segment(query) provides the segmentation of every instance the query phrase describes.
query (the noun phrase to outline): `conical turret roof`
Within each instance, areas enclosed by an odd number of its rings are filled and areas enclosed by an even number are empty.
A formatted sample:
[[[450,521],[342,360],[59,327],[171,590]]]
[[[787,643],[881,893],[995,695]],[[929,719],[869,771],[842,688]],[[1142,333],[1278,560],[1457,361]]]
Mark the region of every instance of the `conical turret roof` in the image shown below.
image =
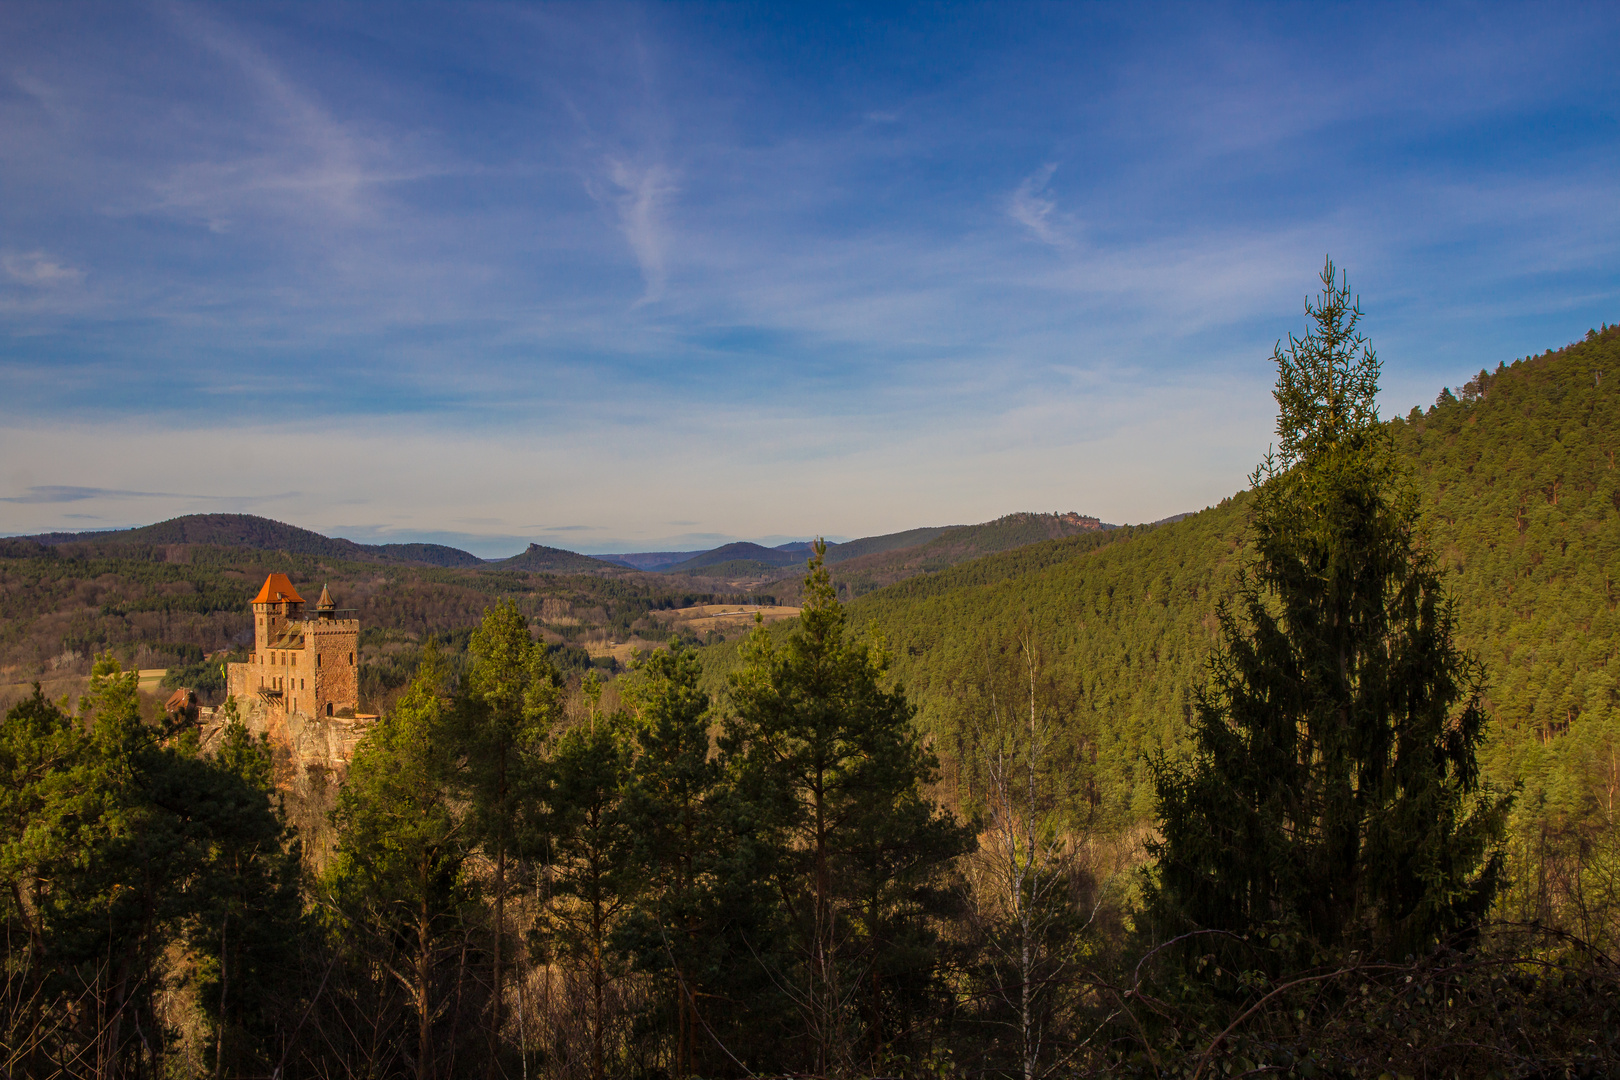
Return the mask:
[[[317,609],[335,609],[335,603],[326,585],[323,584],[322,590],[317,603]]]

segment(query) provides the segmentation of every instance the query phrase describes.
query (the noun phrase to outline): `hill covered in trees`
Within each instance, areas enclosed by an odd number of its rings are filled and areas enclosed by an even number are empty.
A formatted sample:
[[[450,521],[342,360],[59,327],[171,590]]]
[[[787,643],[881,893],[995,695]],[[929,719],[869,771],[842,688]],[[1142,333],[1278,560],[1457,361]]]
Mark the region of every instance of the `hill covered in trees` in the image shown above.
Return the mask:
[[[17,538],[12,542],[29,541],[48,546],[71,545],[79,550],[109,551],[113,549],[146,546],[186,546],[195,545],[286,552],[290,554],[418,564],[446,567],[481,565],[484,561],[466,551],[442,545],[419,543],[367,545],[325,535],[251,514],[205,514],[183,516],[139,528],[72,533],[53,533]]]
[[[1620,328],[1606,327],[1571,346],[1484,370],[1461,389],[1444,391],[1433,406],[1387,423],[1421,501],[1423,524],[1457,606],[1458,642],[1485,662],[1490,735],[1484,754],[1487,778],[1506,789],[1523,785],[1514,810],[1515,859],[1528,866],[1534,850],[1555,855],[1522,903],[1543,913],[1568,902],[1598,838],[1614,834],[1610,792],[1620,790],[1620,700],[1615,690],[1616,652],[1620,647],[1620,478],[1615,469],[1620,433]],[[990,709],[989,695],[1021,639],[1031,641],[1039,658],[1040,706],[1061,719],[1063,761],[1073,785],[1068,809],[1076,826],[1124,835],[1145,828],[1153,808],[1146,763],[1158,751],[1181,755],[1197,689],[1216,638],[1216,608],[1234,593],[1244,555],[1249,493],[1169,524],[1037,544],[861,595],[851,606],[852,621],[876,623],[894,652],[894,673],[920,707],[919,718],[950,762],[975,756],[975,725]],[[719,646],[713,663],[717,674],[730,669],[729,646]],[[960,775],[960,799],[971,806],[974,780]]]
[[[525,551],[513,557],[490,564],[494,568],[504,570],[561,573],[616,573],[621,569],[617,564],[572,552],[531,543]]]

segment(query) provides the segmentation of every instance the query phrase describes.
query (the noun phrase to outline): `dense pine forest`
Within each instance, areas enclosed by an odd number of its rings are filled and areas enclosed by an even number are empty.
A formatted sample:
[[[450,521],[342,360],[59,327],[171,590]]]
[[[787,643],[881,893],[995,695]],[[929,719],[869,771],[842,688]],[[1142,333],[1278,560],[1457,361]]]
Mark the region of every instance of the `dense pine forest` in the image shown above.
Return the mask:
[[[1329,263],[1305,329],[1277,347],[1278,445],[1242,494],[1180,521],[1117,529],[1003,518],[1022,546],[964,562],[939,554],[983,542],[932,529],[903,560],[815,555],[792,591],[800,616],[721,643],[676,637],[622,665],[598,662],[576,644],[584,630],[668,637],[660,613],[729,595],[627,570],[593,576],[452,565],[404,572],[387,559],[443,557],[443,552],[268,551],[253,558],[189,546],[184,564],[102,550],[11,553],[0,647],[36,663],[62,652],[94,666],[76,699],[35,691],[9,708],[0,737],[0,907],[6,925],[0,1075],[24,1077],[514,1077],[1604,1076],[1620,1063],[1619,706],[1612,673],[1620,560],[1620,327],[1486,371],[1411,415],[1381,422],[1374,407],[1379,371],[1350,293]],[[185,716],[155,719],[125,665],[167,653],[203,676],[240,638],[239,615],[257,572],[332,572],[370,625],[369,692],[382,714],[358,746],[320,852],[290,828],[269,742],[251,736],[226,701],[224,737],[205,753]],[[97,614],[50,623],[48,597],[78,590]]]

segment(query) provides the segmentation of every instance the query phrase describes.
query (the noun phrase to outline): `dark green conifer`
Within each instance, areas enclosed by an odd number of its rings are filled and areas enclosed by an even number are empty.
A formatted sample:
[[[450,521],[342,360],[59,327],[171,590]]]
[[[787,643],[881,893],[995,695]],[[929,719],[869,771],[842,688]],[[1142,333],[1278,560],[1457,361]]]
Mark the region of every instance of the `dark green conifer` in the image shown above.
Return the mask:
[[[1505,804],[1482,793],[1475,758],[1486,717],[1480,705],[1481,667],[1453,644],[1453,607],[1417,526],[1418,502],[1375,411],[1379,363],[1357,326],[1362,312],[1328,261],[1317,302],[1305,304],[1313,328],[1276,349],[1279,451],[1256,471],[1248,542],[1252,554],[1235,607],[1220,610],[1221,642],[1196,708],[1193,758],[1185,766],[1159,759],[1156,769],[1161,838],[1150,847],[1156,863],[1149,908],[1152,930],[1161,939],[1195,928],[1248,933],[1267,926],[1294,929],[1309,946],[1365,948],[1396,956],[1418,950],[1480,917],[1497,887],[1498,859],[1492,851]]]
[[[781,978],[804,1019],[811,1069],[819,1074],[880,1062],[932,989],[937,940],[931,919],[944,903],[940,878],[952,859],[970,847],[970,837],[950,815],[939,811],[922,789],[937,776],[937,763],[912,726],[913,710],[902,690],[884,688],[888,659],[877,640],[852,637],[823,561],[825,546],[818,543],[805,582],[799,628],[780,645],[760,626],[745,647],[744,667],[730,679],[734,713],[724,743],[739,783],[760,808],[762,827],[773,836],[788,936],[795,946],[794,970]]]
[[[537,839],[533,830],[544,746],[560,711],[560,680],[543,643],[532,640],[527,620],[509,598],[486,611],[468,646],[471,661],[458,702],[458,733],[473,836],[491,865],[490,898],[492,902],[491,977],[492,990],[489,1023],[489,1067],[492,1077],[499,1074],[505,967],[505,906],[510,886],[508,867],[511,859],[531,852]]]
[[[623,798],[629,778],[629,753],[622,715],[597,716],[593,700],[590,719],[561,736],[548,766],[547,796],[550,818],[546,828],[553,850],[552,902],[545,912],[540,931],[548,943],[569,954],[589,972],[592,1080],[603,1080],[608,1068],[606,993],[610,982],[618,976],[621,958],[613,944],[625,910],[635,891],[634,843]]]
[[[332,816],[339,835],[328,884],[354,946],[372,951],[376,968],[390,973],[407,992],[417,1022],[409,1053],[418,1080],[437,1076],[443,1053],[435,1041],[439,1022],[451,1006],[446,999],[447,967],[465,965],[467,931],[476,918],[476,893],[466,868],[472,845],[464,808],[452,796],[455,764],[441,662],[430,644],[404,697],[361,739]]]

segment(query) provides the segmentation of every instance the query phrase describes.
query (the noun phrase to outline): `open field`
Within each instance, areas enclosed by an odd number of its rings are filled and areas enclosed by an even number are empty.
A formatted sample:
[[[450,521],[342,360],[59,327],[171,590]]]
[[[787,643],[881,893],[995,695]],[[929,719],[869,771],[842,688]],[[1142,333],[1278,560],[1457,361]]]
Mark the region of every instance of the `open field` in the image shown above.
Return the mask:
[[[801,610],[797,607],[769,605],[731,604],[707,604],[678,609],[667,613],[679,625],[701,636],[712,630],[728,635],[751,628],[757,613],[766,624],[797,617]]]

